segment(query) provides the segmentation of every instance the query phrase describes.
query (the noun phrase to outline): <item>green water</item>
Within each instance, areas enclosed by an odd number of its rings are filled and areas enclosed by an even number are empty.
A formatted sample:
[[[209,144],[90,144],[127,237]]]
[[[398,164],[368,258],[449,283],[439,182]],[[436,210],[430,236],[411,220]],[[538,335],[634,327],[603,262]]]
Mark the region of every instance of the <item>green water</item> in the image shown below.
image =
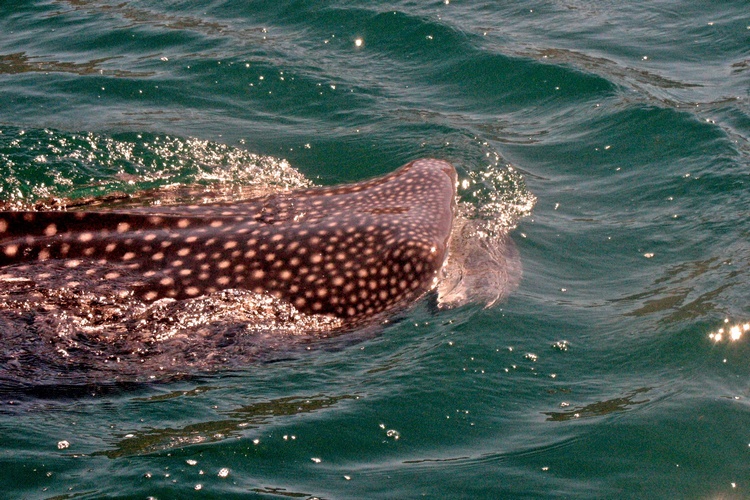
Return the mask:
[[[386,173],[417,157],[433,156],[453,162],[464,179],[489,168],[514,169],[539,201],[512,234],[525,270],[519,287],[503,302],[487,309],[475,304],[437,313],[427,300],[374,336],[324,344],[281,360],[164,384],[90,388],[86,394],[60,387],[0,391],[0,492],[9,498],[420,498],[744,498],[750,496],[750,331],[731,341],[730,327],[748,324],[750,115],[750,13],[747,2],[408,2],[134,2],[59,0],[0,4],[0,196],[20,204],[52,196],[96,196],[218,177],[242,184],[253,182],[243,164],[282,159],[320,185],[352,181]],[[501,186],[494,196],[505,201],[523,187]]]

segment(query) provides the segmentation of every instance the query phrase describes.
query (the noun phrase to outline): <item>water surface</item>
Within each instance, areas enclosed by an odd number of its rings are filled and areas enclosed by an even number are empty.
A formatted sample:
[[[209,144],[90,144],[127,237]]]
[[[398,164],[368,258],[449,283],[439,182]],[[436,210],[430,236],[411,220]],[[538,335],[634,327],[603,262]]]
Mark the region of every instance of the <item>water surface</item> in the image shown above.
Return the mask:
[[[533,194],[537,205],[511,234],[524,268],[518,289],[488,309],[475,304],[437,312],[427,299],[379,333],[343,342],[323,343],[276,360],[165,383],[117,387],[96,384],[85,391],[43,387],[0,394],[2,489],[15,497],[150,497],[366,498],[629,497],[748,497],[748,321],[750,120],[750,20],[746,2],[448,2],[119,2],[103,0],[27,1],[0,7],[0,197],[21,205],[52,197],[77,198],[220,180],[246,187],[254,182],[246,165],[284,163],[318,185],[355,181],[390,172],[414,158],[429,156],[451,161],[469,186],[462,193],[477,209],[520,206]]]

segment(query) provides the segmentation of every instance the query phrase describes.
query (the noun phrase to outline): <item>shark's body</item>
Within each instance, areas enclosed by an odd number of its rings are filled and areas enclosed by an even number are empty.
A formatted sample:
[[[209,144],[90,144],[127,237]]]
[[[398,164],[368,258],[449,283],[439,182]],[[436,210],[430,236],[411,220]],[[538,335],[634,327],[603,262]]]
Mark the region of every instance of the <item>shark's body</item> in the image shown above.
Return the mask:
[[[186,299],[226,289],[242,289],[276,296],[305,313],[330,315],[355,323],[408,304],[433,287],[446,255],[452,225],[457,173],[449,163],[431,158],[414,161],[386,176],[354,184],[294,191],[233,204],[135,208],[121,211],[52,211],[0,212],[0,280],[26,280],[43,282],[51,272],[68,288],[85,287],[87,292],[96,292],[97,285],[118,282],[118,290],[149,303],[162,298]],[[89,278],[82,284],[81,275]]]

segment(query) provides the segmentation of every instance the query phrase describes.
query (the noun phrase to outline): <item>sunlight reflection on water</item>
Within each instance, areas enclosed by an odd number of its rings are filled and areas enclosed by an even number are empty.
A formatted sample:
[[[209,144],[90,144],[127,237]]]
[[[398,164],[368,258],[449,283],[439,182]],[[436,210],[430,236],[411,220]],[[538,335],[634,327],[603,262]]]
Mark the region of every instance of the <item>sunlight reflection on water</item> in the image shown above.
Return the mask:
[[[716,343],[726,340],[731,342],[740,340],[743,334],[750,331],[750,323],[739,323],[721,328],[716,331],[709,334],[709,338]],[[728,318],[723,321],[728,326],[730,320]]]

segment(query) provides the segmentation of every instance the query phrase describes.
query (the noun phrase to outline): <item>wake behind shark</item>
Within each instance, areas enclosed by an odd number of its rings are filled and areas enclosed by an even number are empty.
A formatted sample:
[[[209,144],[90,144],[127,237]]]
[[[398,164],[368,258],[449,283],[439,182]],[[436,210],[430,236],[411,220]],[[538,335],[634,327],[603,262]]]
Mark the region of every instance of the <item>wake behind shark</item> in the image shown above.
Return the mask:
[[[358,324],[407,306],[436,285],[439,272],[445,260],[453,221],[456,190],[456,171],[447,161],[421,158],[388,175],[356,184],[308,189],[275,194],[258,199],[228,204],[131,208],[111,211],[44,211],[0,212],[0,282],[22,282],[26,288],[43,287],[52,278],[74,292],[94,294],[104,291],[137,298],[147,303],[163,299],[185,300],[229,289],[266,294],[288,303],[302,313],[337,317],[347,324]]]

